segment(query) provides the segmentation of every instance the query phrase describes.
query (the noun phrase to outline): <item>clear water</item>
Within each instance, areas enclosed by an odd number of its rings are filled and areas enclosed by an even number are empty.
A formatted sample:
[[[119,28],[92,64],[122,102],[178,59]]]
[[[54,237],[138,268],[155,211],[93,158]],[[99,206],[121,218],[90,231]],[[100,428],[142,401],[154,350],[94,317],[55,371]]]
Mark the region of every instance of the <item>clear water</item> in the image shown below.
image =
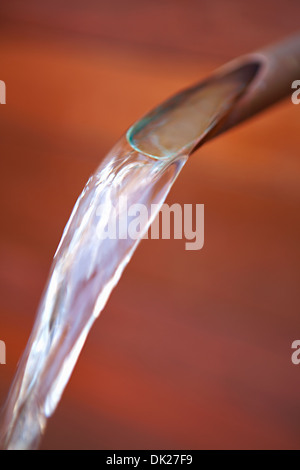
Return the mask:
[[[28,344],[17,372],[6,407],[2,427],[2,447],[9,449],[29,449],[37,447],[46,425],[46,420],[54,412],[72,372],[90,329],[104,307],[112,290],[117,283],[125,267],[131,258],[139,242],[128,237],[112,239],[100,236],[99,231],[105,230],[106,223],[112,215],[110,211],[115,210],[119,211],[118,220],[124,221],[124,226],[121,230],[126,228],[128,223],[126,214],[119,213],[124,210],[115,203],[126,196],[128,205],[138,202],[150,208],[151,204],[162,204],[178,174],[186,161],[187,156],[180,156],[171,160],[158,160],[142,154],[132,149],[124,138],[113,149],[87,183],[74,208],[55,256],[47,285],[38,312],[37,318]],[[146,233],[152,220],[150,218],[141,229],[141,236]],[[105,212],[98,210],[105,207]]]

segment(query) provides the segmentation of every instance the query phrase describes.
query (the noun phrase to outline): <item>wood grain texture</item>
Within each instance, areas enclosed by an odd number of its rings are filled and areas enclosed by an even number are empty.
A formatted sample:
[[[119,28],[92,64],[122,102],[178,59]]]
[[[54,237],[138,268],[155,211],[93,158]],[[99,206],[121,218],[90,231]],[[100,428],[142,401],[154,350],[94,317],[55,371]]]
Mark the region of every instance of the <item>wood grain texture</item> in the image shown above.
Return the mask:
[[[184,241],[152,240],[143,241],[91,333],[58,409],[50,421],[42,446],[46,448],[172,448],[299,448],[300,432],[299,369],[291,363],[291,342],[300,338],[299,261],[300,144],[299,109],[288,100],[201,148],[187,164],[170,194],[168,202],[205,203],[205,246],[200,252],[184,251]],[[1,6],[0,55],[1,59],[0,78],[7,83],[7,104],[0,107],[1,194],[0,275],[0,337],[7,345],[7,366],[0,365],[0,399],[3,404],[19,358],[27,341],[55,250],[74,203],[88,177],[117,139],[132,122],[170,94],[200,79],[227,60],[295,31],[299,24],[300,5],[298,1],[207,2],[151,1],[69,2],[24,2],[13,0]]]

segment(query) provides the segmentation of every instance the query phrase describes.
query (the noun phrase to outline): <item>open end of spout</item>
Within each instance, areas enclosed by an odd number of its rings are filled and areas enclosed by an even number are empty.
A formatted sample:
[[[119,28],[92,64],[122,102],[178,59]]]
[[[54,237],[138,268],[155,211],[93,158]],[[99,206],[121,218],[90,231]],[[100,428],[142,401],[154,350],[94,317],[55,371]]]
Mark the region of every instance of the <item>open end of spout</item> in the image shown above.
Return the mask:
[[[153,110],[132,126],[127,133],[127,139],[130,145],[137,151],[157,159],[167,159],[184,154],[189,154],[193,152],[210,132],[218,126],[228,114],[247,89],[257,75],[262,63],[259,60],[252,59],[246,63],[237,65],[233,68],[223,70],[206,80],[175,95]]]

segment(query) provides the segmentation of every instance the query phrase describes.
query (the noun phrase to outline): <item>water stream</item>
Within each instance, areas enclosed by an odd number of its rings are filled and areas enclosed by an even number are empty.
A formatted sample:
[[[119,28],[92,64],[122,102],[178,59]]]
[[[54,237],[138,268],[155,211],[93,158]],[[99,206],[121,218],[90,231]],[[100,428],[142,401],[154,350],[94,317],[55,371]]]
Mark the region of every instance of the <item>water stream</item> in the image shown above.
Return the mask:
[[[39,308],[36,322],[13,384],[6,410],[2,430],[3,447],[10,449],[23,449],[36,448],[43,433],[47,419],[55,409],[72,372],[90,329],[104,307],[111,292],[133,254],[139,241],[128,236],[129,219],[127,207],[138,201],[150,209],[152,203],[161,206],[186,160],[185,155],[171,160],[159,160],[141,154],[130,147],[124,137],[110,153],[102,164],[88,181],[74,208],[54,258],[48,282]],[[119,223],[117,237],[113,238],[106,235],[109,223],[116,215]],[[139,230],[141,237],[146,233],[152,220],[148,219]],[[127,200],[127,206],[117,204],[121,200]]]

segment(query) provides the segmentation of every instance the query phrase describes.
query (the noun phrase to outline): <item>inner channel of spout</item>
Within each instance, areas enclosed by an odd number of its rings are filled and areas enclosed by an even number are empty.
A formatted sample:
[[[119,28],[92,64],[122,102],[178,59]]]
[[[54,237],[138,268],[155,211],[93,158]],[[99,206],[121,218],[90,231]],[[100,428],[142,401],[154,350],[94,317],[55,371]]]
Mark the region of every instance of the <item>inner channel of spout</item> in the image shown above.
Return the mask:
[[[150,112],[130,128],[127,133],[127,140],[134,149],[153,158],[162,159],[173,157],[182,154],[190,154],[210,132],[224,119],[247,89],[257,74],[261,65],[258,60],[253,60],[231,70],[216,74],[208,79],[178,93]]]

